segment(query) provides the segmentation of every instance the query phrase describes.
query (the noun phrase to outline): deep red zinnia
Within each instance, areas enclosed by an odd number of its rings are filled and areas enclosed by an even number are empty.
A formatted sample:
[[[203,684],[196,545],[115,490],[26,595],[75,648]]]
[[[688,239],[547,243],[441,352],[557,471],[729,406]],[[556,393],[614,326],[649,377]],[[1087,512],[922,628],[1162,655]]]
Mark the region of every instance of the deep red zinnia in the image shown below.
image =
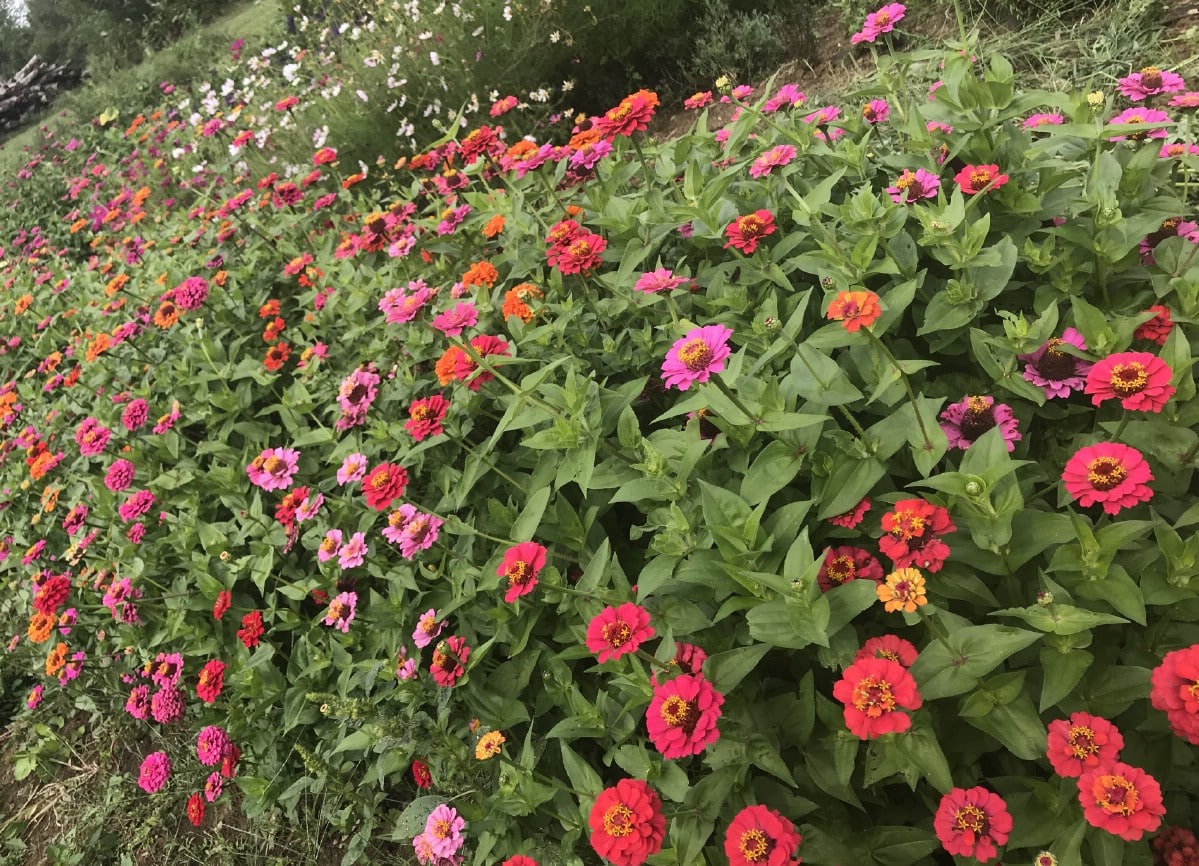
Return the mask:
[[[827,592],[835,587],[856,579],[866,579],[878,582],[884,579],[884,571],[878,560],[867,550],[852,546],[840,546],[829,549],[818,573],[817,580],[821,590]]]
[[[223,674],[226,667],[225,663],[219,660],[213,659],[206,663],[200,673],[197,685],[197,694],[204,703],[213,703],[220,694],[223,688]]]
[[[258,646],[260,638],[265,632],[261,611],[255,610],[244,615],[242,619],[242,626],[237,632],[237,636],[247,648],[253,648]]]
[[[534,542],[523,542],[510,548],[505,552],[503,560],[497,569],[498,576],[507,578],[508,585],[503,599],[510,604],[518,597],[527,594],[538,584],[537,576],[546,564],[546,548]]]
[[[984,864],[998,855],[997,846],[1005,844],[1014,824],[1004,801],[996,794],[979,786],[969,789],[955,788],[943,797],[934,819],[934,829],[945,850],[951,854],[973,858]]]
[[[734,817],[725,836],[724,847],[730,866],[798,866],[800,859],[796,856],[802,837],[789,820],[776,811],[760,805],[752,805],[744,808]]]
[[[656,792],[644,781],[632,779],[622,779],[613,787],[605,789],[598,797],[589,814],[590,841],[593,848],[599,855],[617,866],[639,866],[661,849],[665,833],[665,819],[661,810],[661,802]]]
[[[378,511],[386,510],[394,500],[402,496],[409,480],[407,471],[398,464],[382,463],[377,466],[363,479],[362,489],[368,505]]]
[[[419,442],[428,437],[439,435],[445,431],[442,424],[449,407],[449,402],[439,395],[414,400],[409,407],[410,420],[405,423],[405,429]]]

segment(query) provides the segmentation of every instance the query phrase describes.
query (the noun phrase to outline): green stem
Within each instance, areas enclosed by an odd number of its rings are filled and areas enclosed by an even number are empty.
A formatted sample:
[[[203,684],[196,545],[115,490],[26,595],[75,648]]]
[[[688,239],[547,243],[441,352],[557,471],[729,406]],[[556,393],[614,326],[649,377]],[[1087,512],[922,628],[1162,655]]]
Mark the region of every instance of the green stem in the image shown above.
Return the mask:
[[[868,446],[866,431],[862,427],[853,415],[843,406],[838,405],[837,409],[841,412],[852,427],[863,444]]]
[[[967,34],[964,16],[960,0],[953,0],[953,4],[960,37],[963,44],[967,43]]]
[[[796,350],[796,355],[807,369],[822,390],[826,391],[830,389],[830,383],[823,380],[815,369],[804,355],[798,342],[789,334],[783,328],[782,332]]]
[[[1110,441],[1115,442],[1119,442],[1121,434],[1124,432],[1130,417],[1129,410],[1123,409],[1121,418],[1115,431],[1112,433]]]
[[[892,366],[899,374],[904,384],[919,429],[924,443],[925,450],[931,452],[933,447],[924,424],[912,385],[909,378],[885,344],[868,328],[862,328],[862,330],[879,350],[888,360]]]
[[[921,607],[918,607],[916,612],[920,619],[932,633],[937,640],[950,654],[950,658],[955,660],[959,658],[961,654],[959,650],[955,648],[949,643],[948,634],[941,624],[925,613]]]
[[[1182,455],[1181,460],[1183,467],[1188,466],[1199,452],[1199,441],[1197,441],[1195,445],[1190,448],[1186,453]]]
[[[566,595],[570,595],[592,601],[596,601],[609,604],[617,604],[617,600],[607,597],[603,594],[592,591],[586,591],[578,590],[562,584],[556,584],[542,583],[546,591],[556,591]]]
[[[646,191],[654,187],[653,177],[649,169],[647,161],[639,141],[635,136],[629,136],[640,162],[646,186]]]
[[[752,412],[730,388],[719,377],[712,377],[709,381],[743,413],[747,418],[749,423],[755,426],[761,423],[762,419]]]

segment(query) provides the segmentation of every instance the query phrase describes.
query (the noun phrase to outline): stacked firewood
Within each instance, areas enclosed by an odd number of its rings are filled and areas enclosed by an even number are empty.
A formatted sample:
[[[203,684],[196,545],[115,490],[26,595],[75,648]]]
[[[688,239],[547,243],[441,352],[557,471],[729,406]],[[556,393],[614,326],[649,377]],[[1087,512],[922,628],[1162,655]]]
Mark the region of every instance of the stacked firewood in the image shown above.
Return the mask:
[[[47,63],[35,55],[9,80],[0,82],[0,131],[9,131],[19,128],[29,116],[50,104],[61,89],[69,88],[78,83],[80,76],[79,71],[66,66]]]

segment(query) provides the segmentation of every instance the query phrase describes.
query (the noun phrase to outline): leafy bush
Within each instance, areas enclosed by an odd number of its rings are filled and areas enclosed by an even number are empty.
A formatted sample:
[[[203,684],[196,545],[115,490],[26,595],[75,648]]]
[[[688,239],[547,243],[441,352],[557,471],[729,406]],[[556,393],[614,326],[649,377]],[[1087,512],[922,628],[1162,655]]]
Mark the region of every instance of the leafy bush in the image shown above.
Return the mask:
[[[507,139],[485,124],[365,178],[328,140],[287,171],[270,170],[272,136],[294,133],[322,85],[258,83],[250,107],[190,96],[121,128],[92,126],[22,180],[58,186],[30,201],[6,250],[2,546],[12,572],[9,670],[46,676],[29,700],[31,720],[81,709],[125,724],[139,757],[119,777],[205,826],[234,808],[297,814],[320,797],[323,822],[355,834],[350,863],[374,835],[420,858],[626,864],[760,862],[901,864],[1053,855],[1062,864],[1151,862],[1149,838],[1166,824],[1194,824],[1199,590],[1192,483],[1199,442],[1192,348],[1199,301],[1199,229],[1187,219],[1193,154],[1159,110],[1183,82],[1152,68],[1123,80],[1119,96],[1022,91],[1007,60],[956,46],[883,57],[881,79],[837,106],[811,107],[793,84],[760,95],[734,90],[740,116],[713,135],[702,112],[692,133],[658,144],[643,140],[658,98],[643,90],[575,130],[568,145]],[[1170,830],[1158,849],[1187,841]]]

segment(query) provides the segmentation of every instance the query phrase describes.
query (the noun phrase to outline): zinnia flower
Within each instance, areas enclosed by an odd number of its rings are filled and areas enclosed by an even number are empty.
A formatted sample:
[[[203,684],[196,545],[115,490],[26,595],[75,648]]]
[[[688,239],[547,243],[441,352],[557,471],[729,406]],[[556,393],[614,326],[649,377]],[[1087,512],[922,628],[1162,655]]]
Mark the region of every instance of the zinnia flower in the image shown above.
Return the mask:
[[[1140,840],[1146,833],[1156,830],[1160,825],[1165,812],[1159,783],[1142,769],[1118,761],[1087,769],[1078,780],[1079,801],[1084,810],[1084,817],[1089,824],[1131,842]]]
[[[854,34],[851,38],[851,44],[857,44],[863,42],[873,43],[882,34],[892,32],[895,24],[903,18],[906,12],[906,6],[899,3],[892,3],[883,6],[875,12],[867,14],[862,30]]]
[[[219,726],[209,725],[202,729],[197,736],[196,745],[197,758],[204,766],[213,766],[221,762],[231,741],[226,731]]]
[[[867,550],[852,546],[838,546],[828,550],[817,577],[819,587],[825,592],[855,579],[866,579],[878,582],[883,579],[884,573],[880,562]]]
[[[634,290],[649,293],[653,293],[672,290],[687,282],[690,278],[679,276],[675,276],[670,269],[660,268],[654,271],[643,273],[634,286]]]
[[[800,860],[796,854],[802,838],[791,822],[779,813],[765,806],[753,805],[744,808],[735,816],[726,833],[724,847],[730,866],[799,866]]]
[[[913,613],[921,606],[927,603],[925,592],[925,580],[918,570],[913,568],[900,568],[886,577],[884,582],[878,584],[876,590],[879,600],[883,602],[886,612],[899,612]]]
[[[219,660],[213,659],[205,664],[200,673],[197,685],[197,694],[204,703],[213,703],[220,694],[223,688],[223,674],[226,667],[225,663]]]
[[[388,463],[380,463],[363,480],[362,488],[368,506],[378,511],[384,510],[390,506],[393,500],[402,496],[408,482],[408,472],[398,464]]]
[[[763,238],[777,231],[773,215],[769,210],[762,209],[751,214],[739,217],[725,227],[725,233],[730,239],[723,245],[726,249],[732,247],[742,251],[747,255],[752,255]]]
[[[1108,121],[1108,125],[1143,124],[1153,124],[1168,123],[1172,121],[1167,113],[1158,109],[1138,108],[1130,108],[1113,117]],[[1164,138],[1168,136],[1168,131],[1162,127],[1156,129],[1111,137],[1109,141],[1138,140],[1146,138]]]
[[[1151,703],[1154,708],[1165,713],[1174,733],[1195,745],[1199,745],[1199,643],[1186,648],[1172,651],[1165,656],[1161,664],[1152,673]]]
[[[168,755],[163,751],[156,751],[147,756],[142,762],[139,772],[138,784],[148,794],[156,793],[165,785],[170,776],[172,768]]]
[[[939,415],[940,425],[949,440],[949,447],[967,449],[990,428],[999,427],[1009,453],[1014,450],[1015,445],[1022,437],[1018,429],[1018,422],[1013,415],[1010,407],[1005,404],[996,404],[992,396],[967,396],[957,403],[951,404]]]
[[[506,578],[508,585],[504,597],[505,602],[513,603],[517,597],[530,593],[538,583],[537,576],[546,564],[546,548],[534,542],[523,542],[510,548],[505,552],[503,560],[497,569],[497,575]]]
[[[1145,313],[1155,313],[1154,317],[1142,323],[1134,332],[1134,338],[1149,340],[1163,347],[1174,326],[1171,317],[1171,312],[1168,306],[1158,304],[1150,307]]]
[[[873,291],[841,291],[831,303],[826,314],[827,319],[841,322],[846,331],[853,333],[864,327],[870,327],[882,315],[878,297]]]
[[[918,650],[911,642],[894,635],[884,635],[868,639],[854,656],[853,662],[874,658],[894,661],[909,669],[918,657]]]
[[[1140,102],[1154,95],[1185,90],[1185,82],[1181,75],[1171,71],[1149,66],[1118,80],[1118,88],[1122,95],[1134,102]]]
[[[888,103],[882,99],[875,99],[870,101],[863,107],[862,114],[864,120],[872,125],[885,122],[889,119],[889,115],[890,111]]]
[[[465,672],[465,665],[470,653],[470,648],[466,644],[465,638],[455,635],[439,643],[434,651],[430,665],[430,671],[434,680],[440,687],[453,687]]]
[[[1068,720],[1055,720],[1048,725],[1048,758],[1054,769],[1061,777],[1079,778],[1085,770],[1115,762],[1124,743],[1121,733],[1110,721],[1084,712],[1074,712]]]
[[[997,847],[1006,843],[1013,826],[1013,821],[1004,801],[996,794],[980,786],[969,789],[955,788],[943,797],[934,819],[934,829],[945,850],[954,855],[973,858],[984,864],[998,855]]]
[[[639,866],[661,849],[665,834],[665,819],[661,810],[661,802],[656,792],[644,781],[632,779],[622,779],[613,787],[605,789],[598,797],[589,814],[590,841],[593,848],[601,857],[617,866]]]
[[[834,525],[844,528],[855,528],[864,519],[865,514],[870,510],[870,502],[867,498],[863,498],[856,506],[848,511],[828,518],[828,521]]]
[[[886,191],[895,203],[904,204],[911,204],[923,199],[936,197],[940,187],[940,178],[920,168],[914,172],[905,169],[893,186],[887,188]]]
[[[431,787],[432,783],[432,777],[428,765],[424,762],[420,760],[413,760],[411,770],[414,782],[418,788],[427,789]]]
[[[725,361],[731,353],[727,342],[733,331],[722,325],[708,325],[691,330],[686,336],[676,342],[668,352],[662,367],[663,379],[667,388],[674,387],[684,391],[694,382],[706,383],[711,375],[723,371]]]
[[[1000,173],[998,165],[967,165],[953,178],[964,193],[969,194],[975,194],[996,189],[1007,183],[1009,179],[1008,175]]]
[[[588,650],[596,654],[600,663],[620,657],[637,649],[641,643],[652,638],[655,632],[650,623],[649,613],[643,608],[632,603],[625,603],[617,607],[607,607],[589,623],[586,641]]]
[[[369,552],[365,539],[365,534],[361,532],[355,532],[350,539],[341,546],[337,554],[339,566],[344,569],[360,566]]]
[[[642,89],[626,97],[616,106],[610,109],[602,116],[596,120],[595,127],[605,138],[612,138],[618,135],[631,136],[636,132],[646,130],[660,100],[654,92]]]
[[[356,613],[357,592],[342,592],[330,601],[328,610],[323,620],[324,625],[335,627],[344,633],[348,633],[350,624],[354,620]]]
[[[1026,363],[1023,374],[1025,380],[1043,389],[1047,399],[1068,397],[1074,390],[1082,390],[1093,363],[1062,351],[1057,347],[1067,344],[1086,351],[1085,339],[1075,328],[1066,328],[1061,338],[1051,338],[1033,353],[1017,356]]]
[[[242,627],[235,633],[247,649],[257,647],[260,638],[265,632],[261,611],[255,610],[244,615],[242,619]]]
[[[778,145],[765,152],[752,163],[749,173],[752,177],[757,178],[768,176],[774,168],[784,166],[791,162],[797,154],[796,148],[792,145]]]
[[[502,749],[502,744],[507,741],[503,734],[497,731],[492,731],[483,735],[476,745],[475,752],[476,759],[481,760],[487,760],[501,753]]]
[[[646,713],[647,728],[654,747],[668,760],[698,754],[720,737],[717,722],[722,713],[720,709],[724,699],[702,675],[683,674],[655,687],[653,697]]]
[[[904,710],[917,710],[922,704],[915,680],[906,668],[896,662],[886,659],[872,658],[854,662],[846,669],[841,680],[834,685],[833,696],[844,705],[844,721],[850,732],[862,739],[872,739],[888,733],[902,733],[910,728],[911,720]]]
[[[1124,409],[1132,411],[1145,411],[1160,412],[1177,390],[1171,385],[1172,369],[1157,356],[1144,352],[1123,352],[1110,355],[1095,363],[1088,372],[1084,393],[1091,394],[1093,405],[1098,406],[1108,399],[1119,398]]]
[[[889,557],[897,568],[918,567],[933,572],[939,571],[951,552],[940,537],[956,530],[947,510],[920,499],[904,499],[896,502],[892,511],[883,515],[881,521],[884,534],[879,541],[880,552]]]
[[[1072,456],[1065,466],[1062,477],[1068,493],[1085,508],[1100,502],[1106,513],[1114,515],[1124,509],[1149,500],[1154,493],[1146,482],[1154,480],[1148,465],[1140,451],[1120,443],[1108,442],[1082,448]]]
[[[293,474],[298,470],[298,461],[300,454],[298,450],[286,448],[274,448],[265,450],[246,467],[251,482],[265,491],[285,489],[291,486]]]
[[[442,803],[434,809],[427,819],[423,835],[428,842],[431,850],[435,857],[448,859],[453,858],[465,841],[462,835],[466,822],[453,807]]]
[[[431,608],[420,616],[416,630],[412,633],[412,637],[417,647],[422,649],[438,637],[446,625],[445,621],[438,622],[436,610]]]

